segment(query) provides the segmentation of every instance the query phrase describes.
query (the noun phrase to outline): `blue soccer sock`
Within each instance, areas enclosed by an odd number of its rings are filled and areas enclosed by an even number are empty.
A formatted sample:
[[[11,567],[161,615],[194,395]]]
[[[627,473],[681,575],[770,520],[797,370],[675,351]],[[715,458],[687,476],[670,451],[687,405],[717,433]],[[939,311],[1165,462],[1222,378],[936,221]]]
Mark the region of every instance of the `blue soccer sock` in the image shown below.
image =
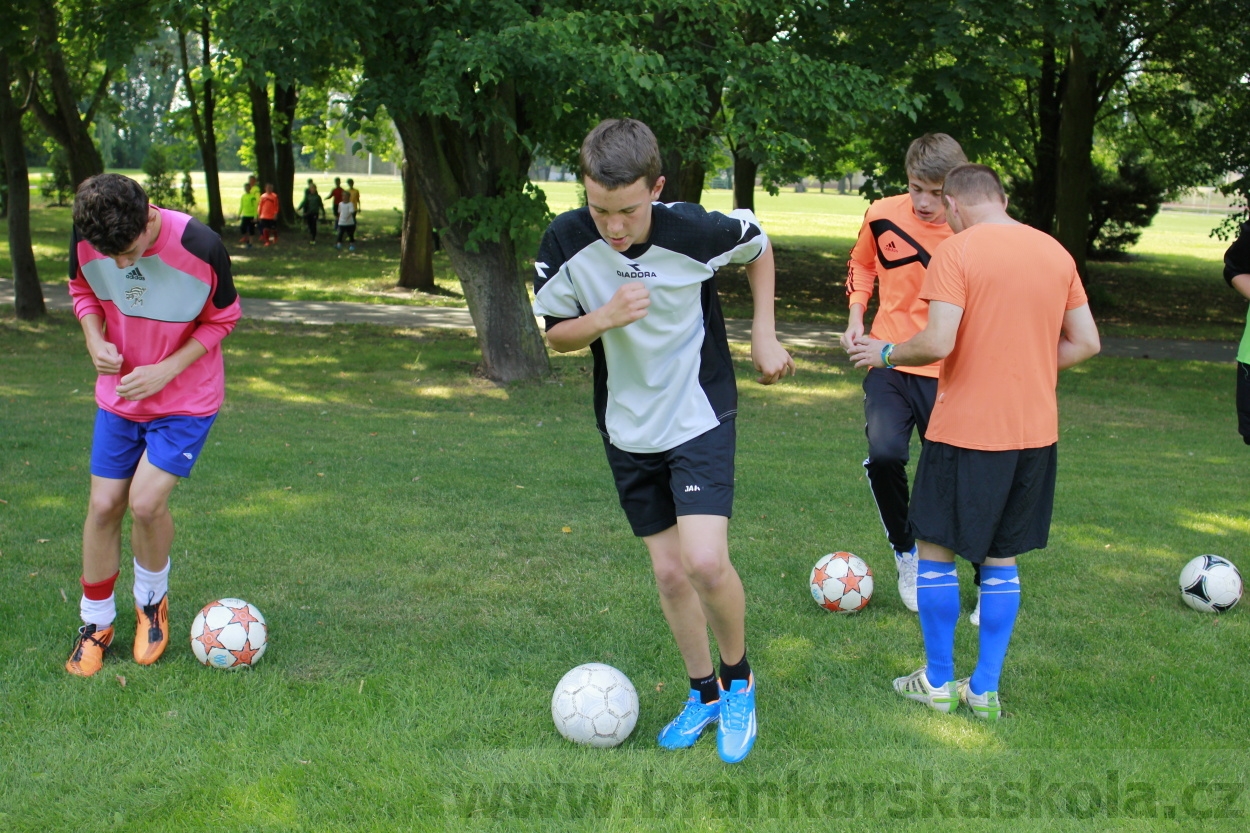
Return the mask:
[[[954,636],[960,610],[958,579],[954,563],[940,562],[921,559],[918,564],[917,577],[917,600],[920,623],[925,646],[928,680],[931,685],[940,686],[955,679],[954,668]]]
[[[981,621],[979,639],[980,648],[977,666],[971,678],[970,688],[973,693],[978,694],[998,690],[1000,677],[1020,604],[1020,584],[1016,566],[983,566],[981,589]]]

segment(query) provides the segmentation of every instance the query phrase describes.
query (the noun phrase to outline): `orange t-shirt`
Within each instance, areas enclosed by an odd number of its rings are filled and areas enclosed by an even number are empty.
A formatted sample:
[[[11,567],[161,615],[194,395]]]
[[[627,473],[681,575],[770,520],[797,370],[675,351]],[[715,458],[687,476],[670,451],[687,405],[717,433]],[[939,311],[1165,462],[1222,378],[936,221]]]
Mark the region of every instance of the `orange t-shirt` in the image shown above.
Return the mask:
[[[259,211],[258,215],[260,219],[268,220],[275,219],[279,213],[279,206],[278,195],[272,191],[261,195],[259,202]]]
[[[879,304],[870,333],[873,338],[900,343],[908,340],[925,328],[928,318],[928,305],[919,296],[926,269],[936,248],[954,233],[948,225],[925,222],[915,215],[910,196],[905,194],[875,201],[867,211],[848,264],[847,292],[850,304],[860,303],[866,307],[873,294],[874,283],[879,284]],[[900,371],[931,377],[938,377],[940,362],[918,367],[898,367]]]
[[[964,230],[936,249],[919,297],[949,303],[964,309],[954,348],[942,363],[935,404],[925,439],[969,449],[995,451],[1044,447],[1058,442],[1057,398],[1058,348],[1064,313],[1088,303],[1072,257],[1053,237],[1026,225],[979,224]]]

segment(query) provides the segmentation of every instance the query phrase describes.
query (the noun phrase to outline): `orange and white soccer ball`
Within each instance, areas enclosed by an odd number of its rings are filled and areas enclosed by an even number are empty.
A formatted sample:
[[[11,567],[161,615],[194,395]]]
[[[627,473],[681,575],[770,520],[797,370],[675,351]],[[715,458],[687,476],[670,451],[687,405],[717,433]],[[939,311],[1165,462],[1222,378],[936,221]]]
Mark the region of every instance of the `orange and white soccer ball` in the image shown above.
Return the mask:
[[[873,591],[874,583],[872,571],[862,559],[848,552],[835,552],[821,557],[812,569],[810,580],[810,589],[815,602],[827,610],[840,613],[854,613],[863,609],[870,601]]]
[[[190,633],[192,650],[199,661],[207,666],[225,669],[233,669],[252,666],[263,656],[267,646],[267,625],[262,614],[254,605],[236,598],[225,598],[207,604],[193,619]]]

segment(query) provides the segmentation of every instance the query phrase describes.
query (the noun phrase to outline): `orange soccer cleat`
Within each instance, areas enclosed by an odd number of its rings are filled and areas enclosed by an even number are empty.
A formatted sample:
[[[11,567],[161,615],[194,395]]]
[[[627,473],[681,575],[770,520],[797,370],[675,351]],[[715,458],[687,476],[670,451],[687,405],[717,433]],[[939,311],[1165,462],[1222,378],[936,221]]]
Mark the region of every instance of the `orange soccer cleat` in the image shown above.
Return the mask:
[[[114,628],[110,626],[102,630],[97,630],[97,626],[88,624],[79,628],[78,637],[70,657],[66,663],[66,670],[73,675],[88,677],[94,675],[102,668],[104,656],[108,650],[114,635]]]
[[[163,653],[169,641],[168,618],[168,598],[165,594],[158,603],[141,606],[136,605],[136,613],[137,619],[133,651],[135,661],[140,665],[150,665],[157,661]]]

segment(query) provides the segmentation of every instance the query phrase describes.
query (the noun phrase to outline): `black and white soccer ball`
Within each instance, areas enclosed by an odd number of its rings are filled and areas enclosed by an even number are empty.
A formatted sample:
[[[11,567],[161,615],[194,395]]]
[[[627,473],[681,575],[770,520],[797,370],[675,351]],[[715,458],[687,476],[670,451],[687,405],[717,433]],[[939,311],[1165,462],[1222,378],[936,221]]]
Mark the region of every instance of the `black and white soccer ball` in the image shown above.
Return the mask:
[[[1180,573],[1179,584],[1182,598],[1190,607],[1203,612],[1224,612],[1236,605],[1242,594],[1243,582],[1238,570],[1230,561],[1217,555],[1208,554],[1196,557],[1187,563]]]
[[[587,663],[572,669],[561,679],[554,692],[551,707],[553,719],[558,730],[563,737],[576,743],[598,747],[613,747],[619,745],[630,735],[638,720],[639,702],[635,688],[626,676],[616,668],[602,663]]]

